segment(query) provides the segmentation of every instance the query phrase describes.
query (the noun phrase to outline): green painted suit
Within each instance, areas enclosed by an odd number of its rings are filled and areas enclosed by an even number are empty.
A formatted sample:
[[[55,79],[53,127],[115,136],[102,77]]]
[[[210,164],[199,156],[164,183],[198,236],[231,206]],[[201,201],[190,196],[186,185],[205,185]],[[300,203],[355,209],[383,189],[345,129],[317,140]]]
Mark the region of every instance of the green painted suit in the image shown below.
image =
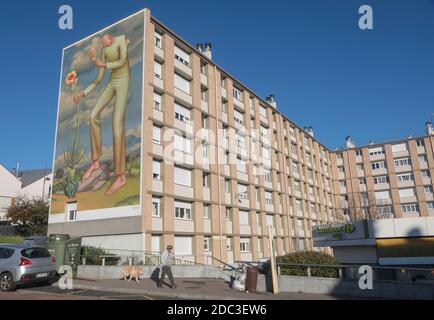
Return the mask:
[[[115,98],[112,119],[113,141],[113,157],[115,172],[116,176],[125,173],[126,169],[125,130],[125,115],[130,79],[130,67],[127,50],[128,40],[125,35],[116,37],[112,45],[101,50],[100,61],[106,65],[106,68],[100,68],[96,78],[84,91],[85,96],[90,94],[104,78],[105,69],[111,70],[111,74],[108,82],[102,90],[97,102],[90,115],[90,126],[91,154],[92,160],[100,159],[102,152],[101,123],[100,115],[102,111],[113,98]]]

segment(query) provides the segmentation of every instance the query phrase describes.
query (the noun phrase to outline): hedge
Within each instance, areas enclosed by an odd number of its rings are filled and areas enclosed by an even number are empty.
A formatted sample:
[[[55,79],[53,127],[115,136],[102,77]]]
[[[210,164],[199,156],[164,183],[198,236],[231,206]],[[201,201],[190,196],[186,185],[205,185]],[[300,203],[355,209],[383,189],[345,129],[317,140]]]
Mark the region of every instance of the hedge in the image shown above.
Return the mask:
[[[276,259],[277,263],[298,264],[306,265],[307,266],[287,266],[281,265],[280,267],[281,275],[304,276],[308,276],[308,272],[307,265],[335,265],[338,266],[339,264],[335,257],[328,254],[322,252],[310,251],[305,251],[303,252],[297,252],[288,254],[284,256],[278,256]],[[339,276],[339,272],[338,268],[328,267],[311,267],[311,276],[318,277],[323,277],[336,278]],[[268,259],[266,268],[264,268],[267,273],[270,269],[270,261]]]

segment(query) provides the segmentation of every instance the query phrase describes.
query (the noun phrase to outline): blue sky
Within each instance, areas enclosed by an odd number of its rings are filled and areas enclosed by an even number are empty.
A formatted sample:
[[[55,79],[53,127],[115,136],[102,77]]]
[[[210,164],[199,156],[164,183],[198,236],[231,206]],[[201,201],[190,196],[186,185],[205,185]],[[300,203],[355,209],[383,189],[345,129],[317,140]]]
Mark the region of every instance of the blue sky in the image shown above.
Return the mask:
[[[11,169],[19,160],[23,169],[50,167],[52,162],[62,48],[146,6],[151,8],[154,16],[167,25],[192,44],[208,41],[214,44],[213,55],[216,62],[261,96],[273,93],[277,96],[279,110],[301,126],[308,125],[314,127],[317,138],[331,149],[342,146],[346,135],[351,135],[358,145],[405,137],[410,133],[414,135],[424,135],[424,123],[434,111],[434,0],[378,0],[374,1],[336,0],[200,1],[196,0],[114,1],[90,0],[70,1],[28,1],[3,2],[0,12],[0,34],[2,39],[0,89],[1,97],[0,162]],[[66,3],[72,5],[74,12],[74,31],[61,31],[57,25],[59,6]],[[374,31],[363,31],[358,28],[358,8],[364,4],[372,5],[374,12]]]

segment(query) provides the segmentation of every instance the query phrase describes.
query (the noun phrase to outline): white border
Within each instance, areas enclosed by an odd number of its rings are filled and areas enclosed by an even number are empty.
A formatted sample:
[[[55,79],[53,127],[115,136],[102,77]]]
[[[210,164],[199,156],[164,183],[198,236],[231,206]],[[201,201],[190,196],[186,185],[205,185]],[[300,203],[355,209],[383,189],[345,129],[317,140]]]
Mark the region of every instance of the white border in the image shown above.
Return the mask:
[[[131,18],[139,14],[143,13],[144,18],[143,27],[143,50],[142,73],[142,99],[141,122],[141,136],[140,159],[141,166],[140,185],[140,200],[138,205],[126,206],[122,208],[134,208],[139,207],[138,214],[121,214],[115,215],[109,212],[107,215],[99,213],[99,216],[95,219],[91,219],[88,217],[81,220],[79,219],[69,222],[73,222],[87,220],[99,220],[101,219],[141,215],[142,202],[143,198],[142,190],[143,172],[143,164],[142,162],[143,152],[144,106],[144,90],[145,92],[144,83],[145,70],[146,30],[146,8],[145,8],[122,19],[98,31],[67,46],[62,49],[62,54],[60,70],[59,88],[58,93],[58,101],[56,123],[55,135],[53,152],[52,169],[53,185],[54,187],[54,170],[55,166],[56,150],[60,109],[60,102],[62,85],[62,81],[64,76],[63,72],[64,54],[66,50],[84,41],[93,37],[97,34],[102,32]],[[52,186],[50,193],[49,220],[48,224],[64,222],[68,222],[65,215],[67,212],[52,214],[52,196],[53,188]],[[118,209],[123,207],[109,208],[104,208],[93,210],[77,211],[77,217],[82,213],[97,212],[103,210]],[[59,219],[60,216],[64,219]]]

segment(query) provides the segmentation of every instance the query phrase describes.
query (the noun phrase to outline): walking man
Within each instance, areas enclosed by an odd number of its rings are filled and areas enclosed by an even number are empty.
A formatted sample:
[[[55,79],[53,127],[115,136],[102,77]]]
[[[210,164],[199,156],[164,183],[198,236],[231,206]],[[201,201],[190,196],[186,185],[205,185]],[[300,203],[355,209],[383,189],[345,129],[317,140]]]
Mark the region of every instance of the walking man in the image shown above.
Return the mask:
[[[171,288],[174,289],[177,287],[174,280],[172,272],[171,267],[173,256],[173,247],[172,245],[168,245],[166,250],[163,252],[161,257],[162,271],[160,280],[158,282],[158,287],[161,288],[163,287],[163,283],[166,275],[167,274],[169,278]]]

